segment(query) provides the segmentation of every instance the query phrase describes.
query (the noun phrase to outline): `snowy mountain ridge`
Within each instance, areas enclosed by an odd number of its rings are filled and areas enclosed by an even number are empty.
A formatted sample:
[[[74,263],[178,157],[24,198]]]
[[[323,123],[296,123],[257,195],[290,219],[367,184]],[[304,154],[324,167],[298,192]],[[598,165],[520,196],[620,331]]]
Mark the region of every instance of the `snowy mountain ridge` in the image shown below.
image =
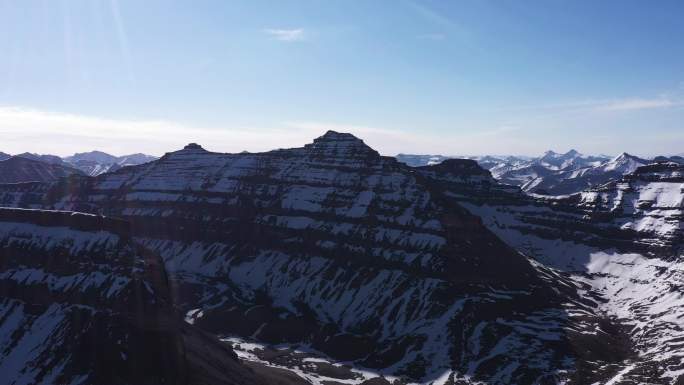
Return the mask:
[[[44,155],[26,152],[14,156],[59,166],[68,169],[75,169],[79,170],[87,175],[94,176],[108,172],[112,172],[122,167],[141,164],[157,159],[156,157],[140,153],[118,156],[111,155],[100,151],[90,151],[92,152],[77,153],[71,156],[61,158],[55,155]],[[0,161],[6,160],[12,157],[11,155],[0,152]],[[33,181],[32,179],[21,178],[16,182],[24,182]],[[0,180],[3,179],[4,170],[0,170]],[[48,179],[38,179],[37,180],[45,181]]]
[[[641,166],[661,161],[676,160],[677,158],[658,157],[651,159],[644,159],[625,153],[619,155],[615,157],[584,155],[573,149],[565,153],[559,153],[549,150],[537,158],[488,156],[474,157],[462,157],[475,160],[484,168],[490,171],[495,178],[502,183],[520,186],[524,192],[546,195],[565,195],[579,192],[585,189],[600,185],[619,178],[634,171]],[[452,157],[421,155],[413,155],[399,154],[397,159],[413,167],[436,164]]]

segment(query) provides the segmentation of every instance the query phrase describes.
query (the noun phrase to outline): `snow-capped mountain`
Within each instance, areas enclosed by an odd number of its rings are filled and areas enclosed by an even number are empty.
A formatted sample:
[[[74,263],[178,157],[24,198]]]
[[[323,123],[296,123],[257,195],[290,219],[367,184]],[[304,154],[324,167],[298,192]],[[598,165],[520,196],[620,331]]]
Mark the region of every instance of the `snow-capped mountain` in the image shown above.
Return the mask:
[[[629,174],[633,172],[638,168],[647,164],[651,163],[651,161],[628,154],[623,152],[623,153],[612,159],[606,162],[598,164],[596,168],[601,170],[605,172],[618,172],[623,175]]]
[[[594,156],[586,156],[573,149],[563,154],[547,151],[543,156],[538,159],[532,160],[550,170],[565,170],[578,169],[584,167],[597,166],[607,159]]]
[[[428,165],[433,165],[438,164],[448,159],[469,159],[476,160],[480,166],[488,170],[490,170],[496,167],[510,167],[530,161],[532,159],[528,157],[510,155],[502,156],[487,155],[481,156],[453,156],[431,155],[403,154],[399,154],[394,157],[399,161],[413,167],[418,167]]]
[[[575,193],[594,186],[598,186],[611,181],[618,180],[624,175],[634,172],[637,168],[651,163],[651,161],[634,156],[626,153],[623,153],[618,156],[603,162],[592,162],[594,165],[576,168],[562,169],[558,171],[546,173],[528,181],[521,186],[522,190],[527,192],[550,195],[562,195]]]
[[[357,384],[381,375],[393,381],[431,383],[600,383],[614,375],[631,350],[617,324],[595,312],[597,297],[583,297],[576,288],[585,286],[529,260],[506,245],[484,227],[480,218],[463,209],[451,190],[451,179],[468,184],[500,186],[473,161],[447,161],[420,171],[377,153],[353,135],[329,132],[304,147],[260,153],[223,154],[207,152],[195,143],[152,162],[93,177],[71,177],[51,186],[30,184],[0,186],[0,202],[109,214],[130,221],[136,244],[162,256],[186,320],[231,342],[242,358],[296,371],[306,378]],[[308,362],[293,353],[267,354],[270,343],[317,355]],[[342,374],[320,369],[340,361],[350,366]]]
[[[105,164],[112,163],[118,163],[118,157],[99,151],[92,151],[90,152],[77,153],[73,155],[63,158],[66,161],[72,163],[79,161],[86,161]]]
[[[138,153],[116,157],[99,151],[86,152],[63,158],[53,155],[44,155],[26,152],[13,156],[8,154],[0,153],[0,162],[11,159],[10,163],[0,163],[0,183],[9,183],[39,181],[53,181],[72,174],[77,173],[93,176],[115,171],[122,167],[142,164],[156,159],[156,157]],[[31,160],[27,162],[22,160]]]
[[[81,161],[85,161],[103,164],[117,164],[122,166],[131,165],[136,165],[148,162],[157,159],[157,157],[152,156],[140,153],[118,156],[111,155],[100,151],[90,151],[92,152],[77,153],[71,156],[63,158],[65,162],[75,163]]]
[[[30,182],[34,181],[41,182],[51,182],[70,175],[78,174],[82,174],[80,170],[57,163],[47,162],[40,160],[35,160],[22,156],[17,155],[4,160],[0,161],[0,183],[7,183]]]
[[[565,153],[558,153],[548,150],[543,156],[536,158],[530,158],[511,156],[502,157],[498,156],[462,157],[476,160],[480,166],[491,172],[495,179],[505,184],[520,186],[524,192],[546,195],[564,195],[571,194],[618,179],[644,165],[649,164],[655,161],[640,158],[623,152],[618,157],[594,156],[584,155],[575,150],[571,150]],[[413,167],[417,167],[439,163],[450,157],[419,155],[409,155],[399,154],[397,159]]]
[[[557,195],[580,191],[592,183],[594,179],[584,177],[584,173],[588,170],[599,167],[610,159],[594,156],[584,156],[574,149],[562,154],[551,151],[547,151],[543,156],[528,161],[515,164],[503,164],[490,170],[495,178],[503,183],[519,186],[526,192],[541,192],[552,195]],[[573,179],[566,183],[566,179]],[[598,172],[591,175],[601,174]]]
[[[121,156],[115,156],[99,151],[90,151],[92,152],[77,153],[71,156],[64,158],[64,161],[79,169],[88,175],[95,176],[108,172],[112,172],[126,166],[137,165],[149,162],[158,158],[152,156],[139,153]]]

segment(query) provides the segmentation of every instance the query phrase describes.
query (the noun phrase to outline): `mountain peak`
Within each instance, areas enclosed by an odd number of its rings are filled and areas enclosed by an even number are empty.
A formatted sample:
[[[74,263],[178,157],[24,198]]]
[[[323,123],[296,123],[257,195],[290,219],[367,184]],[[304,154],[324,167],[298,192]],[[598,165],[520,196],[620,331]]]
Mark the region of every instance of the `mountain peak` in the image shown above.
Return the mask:
[[[342,133],[330,130],[323,135],[315,139],[312,143],[305,145],[305,149],[312,155],[334,158],[355,158],[372,156],[373,157],[379,157],[379,153],[364,143],[364,141],[349,133]]]
[[[188,145],[184,146],[183,150],[205,151],[206,151],[202,146],[198,144],[193,142],[194,143],[189,143]]]
[[[314,138],[314,143],[318,142],[329,141],[357,141],[363,143],[363,141],[352,134],[348,133],[339,132],[332,130],[328,130],[325,134],[315,139]]]
[[[618,171],[623,174],[627,174],[633,172],[640,166],[647,165],[649,161],[627,153],[623,152],[614,158],[604,164],[603,168],[607,171]]]
[[[619,161],[633,159],[638,159],[638,157],[632,155],[626,152],[623,152],[617,156],[612,160],[615,161]]]

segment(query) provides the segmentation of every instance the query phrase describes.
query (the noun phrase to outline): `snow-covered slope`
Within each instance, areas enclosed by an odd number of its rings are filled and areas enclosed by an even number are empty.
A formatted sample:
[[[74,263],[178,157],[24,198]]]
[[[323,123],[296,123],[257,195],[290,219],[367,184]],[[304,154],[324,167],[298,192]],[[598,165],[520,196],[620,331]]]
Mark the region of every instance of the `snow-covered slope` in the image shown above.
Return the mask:
[[[563,280],[507,247],[447,194],[447,185],[378,153],[350,134],[329,132],[304,147],[260,153],[224,154],[207,152],[195,143],[147,164],[126,168],[94,178],[71,178],[47,189],[42,206],[103,213],[129,219],[138,243],[162,255],[188,322],[223,336],[256,340],[263,344],[286,344],[319,351],[337,362],[342,361],[373,374],[427,383],[587,383],[607,378],[613,371],[608,366],[630,352],[610,323],[593,313],[594,302],[584,299]],[[474,163],[445,162],[436,167],[456,168],[467,179],[483,185],[492,182]],[[35,201],[19,197],[16,188],[8,195],[12,202]]]
[[[621,325],[635,349],[634,355],[623,360],[612,383],[646,383],[669,384],[684,380],[684,351],[680,342],[684,340],[684,297],[681,290],[684,255],[684,166],[670,162],[643,166],[619,180],[572,196],[553,198],[534,198],[497,183],[483,171],[463,173],[454,167],[450,173],[433,166],[417,170],[424,176],[447,183],[446,194],[482,218],[485,225],[513,247],[547,265],[561,270],[583,298],[599,297],[597,311]]]

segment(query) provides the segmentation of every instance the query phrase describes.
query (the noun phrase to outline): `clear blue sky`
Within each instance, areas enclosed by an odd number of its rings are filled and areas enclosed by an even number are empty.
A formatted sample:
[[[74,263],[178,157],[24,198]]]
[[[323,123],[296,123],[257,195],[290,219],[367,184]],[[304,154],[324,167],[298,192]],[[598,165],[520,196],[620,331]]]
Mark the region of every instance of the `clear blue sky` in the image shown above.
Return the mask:
[[[458,154],[534,154],[549,149],[613,154],[626,151],[644,155],[684,152],[684,1],[482,1],[300,1],[0,0],[0,150],[7,152],[29,151],[65,154],[97,148],[119,154],[138,151],[160,154],[195,140],[215,151],[261,150],[302,145],[329,128],[353,132],[387,155],[399,152]]]

